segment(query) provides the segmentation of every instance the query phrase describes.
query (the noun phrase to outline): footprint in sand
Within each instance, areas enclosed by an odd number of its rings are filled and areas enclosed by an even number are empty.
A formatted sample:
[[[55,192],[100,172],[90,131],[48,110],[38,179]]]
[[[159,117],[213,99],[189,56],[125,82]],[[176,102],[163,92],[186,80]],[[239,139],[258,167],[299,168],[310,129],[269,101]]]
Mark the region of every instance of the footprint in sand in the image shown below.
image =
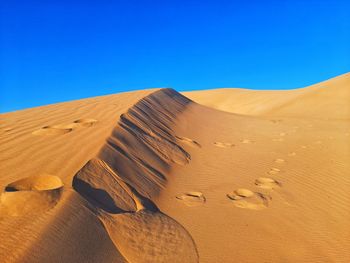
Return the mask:
[[[186,144],[192,147],[202,148],[201,147],[201,145],[196,141],[186,137],[182,137],[176,136],[176,140],[177,139]]]
[[[268,174],[274,175],[279,173],[281,170],[277,168],[274,167],[269,170],[271,171],[268,171]]]
[[[63,188],[63,183],[59,177],[51,175],[39,175],[37,176],[33,176],[18,180],[6,186],[5,190],[0,197],[0,216],[18,216],[41,213],[53,208],[59,202]]]
[[[236,146],[235,145],[231,143],[216,142],[214,142],[214,145],[218,147],[224,148],[228,148]]]
[[[94,125],[97,121],[98,120],[87,118],[83,119],[79,119],[74,121],[74,123],[80,126],[85,127],[90,127]]]
[[[98,120],[92,119],[79,119],[77,120],[76,120],[72,123],[65,125],[59,125],[47,126],[43,127],[40,129],[32,132],[33,135],[48,136],[62,135],[70,132],[74,130],[75,128],[80,127],[90,127],[94,125],[97,121]]]
[[[261,177],[255,180],[255,185],[257,185],[259,187],[266,189],[272,189],[276,188],[281,187],[281,183],[271,178],[263,177]]]
[[[285,163],[285,160],[280,158],[278,158],[274,160],[274,162],[280,164]]]
[[[188,192],[180,196],[176,196],[176,198],[182,201],[188,206],[197,206],[201,205],[206,202],[206,199],[202,192],[197,192],[191,191],[193,192]]]
[[[32,132],[33,135],[49,136],[66,134],[67,133],[71,132],[73,129],[72,127],[57,125],[53,126],[47,126],[43,127],[40,129]]]
[[[266,208],[268,205],[268,203],[271,198],[268,196],[261,193],[255,192],[252,191],[248,189],[240,188],[241,189],[237,189],[231,193],[228,193],[227,196],[229,199],[233,201],[233,203],[236,207],[250,209],[256,210],[260,210]]]

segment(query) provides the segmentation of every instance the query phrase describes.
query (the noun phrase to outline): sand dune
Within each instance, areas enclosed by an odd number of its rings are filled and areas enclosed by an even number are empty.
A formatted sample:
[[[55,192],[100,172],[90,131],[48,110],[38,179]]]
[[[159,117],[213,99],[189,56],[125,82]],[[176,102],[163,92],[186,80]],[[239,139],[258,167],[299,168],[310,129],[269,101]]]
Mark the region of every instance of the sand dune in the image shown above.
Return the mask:
[[[350,145],[349,141],[350,127],[350,73],[335,78],[303,89],[284,91],[259,91],[232,89],[179,93],[171,89],[138,91],[45,106],[1,115],[0,134],[1,149],[0,206],[0,262],[236,262],[350,262],[350,205]]]
[[[304,88],[289,90],[267,90],[229,89],[219,89],[203,91],[189,92],[182,93],[189,98],[199,103],[210,107],[229,112],[258,116],[275,116],[307,118],[349,120],[350,107],[348,100],[350,96],[349,81],[350,83],[350,74],[348,73],[326,81]]]

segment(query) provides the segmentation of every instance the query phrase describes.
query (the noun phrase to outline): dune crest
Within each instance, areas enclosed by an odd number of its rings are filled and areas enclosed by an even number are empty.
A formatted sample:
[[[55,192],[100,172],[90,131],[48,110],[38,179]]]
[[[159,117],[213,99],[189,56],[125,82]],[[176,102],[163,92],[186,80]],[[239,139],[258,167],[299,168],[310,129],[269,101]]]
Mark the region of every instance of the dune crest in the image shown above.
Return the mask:
[[[118,123],[97,156],[89,161],[73,178],[73,188],[93,205],[93,210],[102,222],[114,243],[123,256],[131,262],[190,262],[198,262],[198,253],[194,241],[190,235],[179,223],[161,212],[151,199],[157,196],[167,183],[167,173],[173,165],[186,165],[191,158],[189,153],[184,150],[177,142],[178,138],[172,129],[177,117],[191,101],[171,89],[162,89],[144,98],[129,109],[127,113],[121,115]]]

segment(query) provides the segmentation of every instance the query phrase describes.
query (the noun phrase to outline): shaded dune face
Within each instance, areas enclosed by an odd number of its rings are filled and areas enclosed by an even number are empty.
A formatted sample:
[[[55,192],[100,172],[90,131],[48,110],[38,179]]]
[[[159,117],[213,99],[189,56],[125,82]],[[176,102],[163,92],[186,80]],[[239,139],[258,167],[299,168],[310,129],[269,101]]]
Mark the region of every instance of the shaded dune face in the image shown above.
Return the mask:
[[[59,177],[51,175],[39,175],[22,179],[9,184],[1,195],[0,198],[0,216],[18,216],[41,213],[53,208],[58,202],[61,196],[63,185]]]
[[[119,122],[108,139],[106,144],[101,150],[98,157],[103,160],[128,183],[144,196],[152,197],[157,195],[166,182],[166,174],[174,164],[185,165],[189,162],[190,156],[178,143],[172,128],[175,123],[177,116],[183,112],[191,101],[173,90],[169,89],[163,89],[152,94],[141,100],[126,113],[121,116]]]
[[[171,89],[162,89],[142,99],[121,116],[117,125],[97,156],[89,161],[73,178],[73,188],[91,204],[92,211],[98,216],[116,247],[129,262],[198,262],[198,253],[194,241],[186,229],[173,219],[161,212],[151,200],[158,195],[167,183],[167,175],[173,165],[186,165],[192,157],[178,143],[177,138],[172,129],[177,117],[191,102],[190,100]]]
[[[97,159],[92,159],[83,167],[73,179],[73,187],[78,192],[95,207],[103,210],[109,213],[117,214],[131,212],[136,212],[142,209],[146,208],[150,210],[157,211],[156,206],[148,199],[137,193],[134,188],[125,183],[103,160]]]

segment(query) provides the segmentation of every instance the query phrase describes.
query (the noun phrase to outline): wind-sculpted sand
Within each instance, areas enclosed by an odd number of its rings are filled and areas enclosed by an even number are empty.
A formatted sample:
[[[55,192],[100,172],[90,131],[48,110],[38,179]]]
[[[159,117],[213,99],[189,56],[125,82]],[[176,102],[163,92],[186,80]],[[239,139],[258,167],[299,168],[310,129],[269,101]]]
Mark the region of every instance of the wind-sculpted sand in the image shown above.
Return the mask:
[[[202,262],[350,262],[349,222],[350,218],[350,146],[348,138],[350,131],[350,75],[347,74],[306,88],[286,91],[257,91],[238,89],[225,89],[179,93],[171,89],[158,89],[117,94],[45,106],[1,115],[0,130],[0,262],[115,262],[120,263],[177,262],[181,263]]]
[[[63,186],[61,179],[58,177],[50,175],[42,175],[38,176],[34,176],[21,179],[6,186],[4,191],[0,197],[0,216],[20,216],[28,214],[34,214],[43,212],[52,208],[56,205],[60,198]]]
[[[156,92],[141,100],[122,115],[119,122],[95,159],[91,159],[73,178],[73,188],[93,205],[93,211],[103,224],[112,241],[127,261],[134,262],[198,262],[198,254],[196,246],[191,236],[186,229],[173,219],[161,212],[152,199],[158,196],[167,183],[167,173],[173,164],[186,165],[192,157],[177,142],[177,138],[174,133],[171,126],[177,115],[181,113],[191,101],[174,91],[165,89]],[[168,105],[170,111],[163,105]],[[150,115],[154,118],[146,118]]]

